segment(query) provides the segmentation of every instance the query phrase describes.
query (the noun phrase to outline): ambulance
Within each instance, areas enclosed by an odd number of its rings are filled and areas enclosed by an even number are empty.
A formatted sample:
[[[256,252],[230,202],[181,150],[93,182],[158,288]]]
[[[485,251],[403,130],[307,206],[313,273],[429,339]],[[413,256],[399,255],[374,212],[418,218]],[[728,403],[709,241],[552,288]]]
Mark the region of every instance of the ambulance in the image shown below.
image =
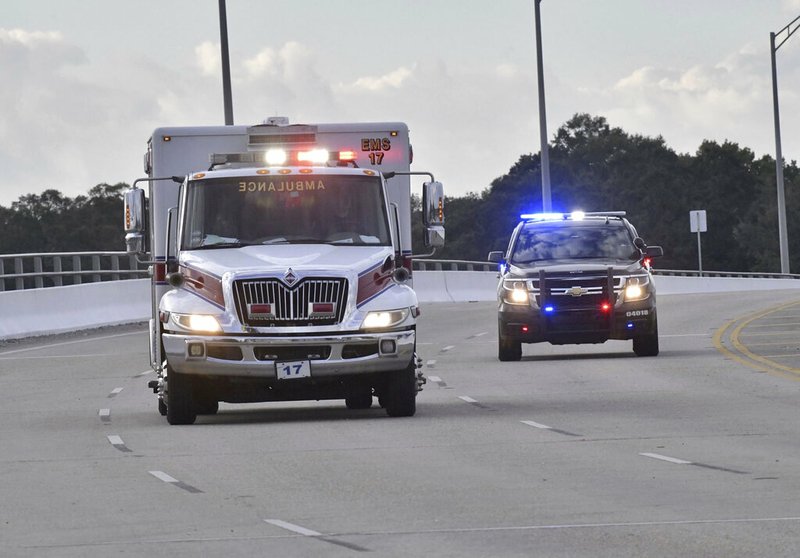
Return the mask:
[[[389,416],[414,416],[417,395],[425,382],[416,348],[416,322],[420,312],[412,281],[411,192],[412,177],[426,177],[422,187],[424,246],[434,249],[444,244],[443,186],[429,173],[411,171],[412,152],[407,125],[397,122],[292,125],[284,118],[273,118],[255,126],[164,127],[155,130],[148,143],[144,164],[147,177],[137,180],[123,199],[127,251],[150,265],[152,315],[149,321],[150,361],[157,378],[148,384],[157,396],[159,412],[172,424],[193,424],[198,416],[217,414],[220,402],[239,403],[343,399],[349,409],[371,408],[375,399]]]

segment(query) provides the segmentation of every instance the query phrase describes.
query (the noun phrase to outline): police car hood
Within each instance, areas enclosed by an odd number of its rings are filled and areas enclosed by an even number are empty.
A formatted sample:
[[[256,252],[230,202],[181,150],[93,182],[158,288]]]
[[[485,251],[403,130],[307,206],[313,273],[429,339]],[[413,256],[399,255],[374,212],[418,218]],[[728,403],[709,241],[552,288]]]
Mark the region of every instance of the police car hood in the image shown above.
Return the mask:
[[[323,272],[328,275],[347,276],[354,272],[360,273],[382,263],[394,254],[390,246],[363,246],[320,244],[289,244],[274,246],[249,246],[238,248],[212,249],[188,251],[181,253],[181,265],[221,278],[227,273],[233,272],[236,277],[252,276],[283,276],[290,268],[298,275]]]
[[[606,274],[610,267],[613,273],[619,275],[631,274],[641,272],[643,268],[639,261],[600,258],[596,259],[573,259],[538,261],[527,264],[510,264],[510,271],[514,276],[536,277],[542,269],[548,274],[573,275],[589,275]]]

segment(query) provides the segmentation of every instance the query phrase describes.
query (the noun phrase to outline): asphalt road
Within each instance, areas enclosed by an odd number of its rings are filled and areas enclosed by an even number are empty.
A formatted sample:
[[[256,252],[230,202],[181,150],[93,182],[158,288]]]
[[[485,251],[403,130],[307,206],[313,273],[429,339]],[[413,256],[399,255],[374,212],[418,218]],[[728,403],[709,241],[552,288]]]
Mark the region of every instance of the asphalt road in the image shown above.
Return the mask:
[[[218,415],[200,417],[194,426],[172,427],[157,413],[155,397],[148,391],[147,338],[140,326],[2,345],[0,353],[0,556],[275,556],[510,556],[618,557],[667,556],[799,556],[800,548],[800,300],[792,291],[660,297],[661,354],[654,358],[636,358],[628,341],[576,346],[524,345],[522,363],[497,361],[495,308],[492,303],[424,304],[418,345],[428,379],[414,418],[389,419],[381,408],[348,412],[342,401],[222,406]]]

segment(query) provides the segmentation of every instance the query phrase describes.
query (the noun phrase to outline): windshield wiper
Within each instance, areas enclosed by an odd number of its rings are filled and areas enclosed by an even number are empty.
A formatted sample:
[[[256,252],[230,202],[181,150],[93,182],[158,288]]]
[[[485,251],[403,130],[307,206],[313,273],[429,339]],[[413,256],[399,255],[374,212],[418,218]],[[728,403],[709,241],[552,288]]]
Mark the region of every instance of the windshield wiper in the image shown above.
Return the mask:
[[[232,241],[228,242],[221,242],[203,245],[193,248],[197,250],[213,249],[226,248],[238,248],[247,246],[251,246],[253,244],[237,241]]]

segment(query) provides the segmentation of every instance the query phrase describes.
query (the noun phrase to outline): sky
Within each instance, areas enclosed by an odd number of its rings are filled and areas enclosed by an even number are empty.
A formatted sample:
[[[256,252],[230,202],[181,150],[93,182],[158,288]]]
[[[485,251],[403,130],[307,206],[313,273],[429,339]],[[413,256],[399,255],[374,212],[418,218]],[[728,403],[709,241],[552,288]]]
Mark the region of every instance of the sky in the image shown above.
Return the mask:
[[[227,0],[234,123],[255,125],[270,116],[287,116],[292,123],[375,121],[403,121],[409,125],[415,155],[414,170],[433,172],[451,197],[484,191],[523,155],[540,151],[533,0]],[[8,206],[21,196],[54,188],[71,197],[85,193],[98,183],[128,182],[143,176],[142,161],[147,139],[157,126],[224,125],[217,0],[1,0],[0,17],[0,205]],[[602,116],[628,133],[662,137],[678,153],[694,153],[703,140],[733,141],[759,155],[775,153],[769,37],[800,15],[800,0],[543,0],[541,6],[546,113],[548,138],[576,112]],[[776,53],[784,159],[800,159],[800,38],[792,36]]]

